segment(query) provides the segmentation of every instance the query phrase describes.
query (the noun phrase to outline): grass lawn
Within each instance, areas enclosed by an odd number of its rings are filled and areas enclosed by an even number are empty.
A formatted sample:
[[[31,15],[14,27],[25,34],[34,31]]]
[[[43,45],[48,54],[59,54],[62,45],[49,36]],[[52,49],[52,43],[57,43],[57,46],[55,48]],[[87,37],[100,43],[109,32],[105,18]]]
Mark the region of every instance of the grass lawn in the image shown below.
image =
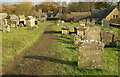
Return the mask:
[[[39,23],[38,25],[38,29],[34,30],[26,30],[27,27],[20,27],[17,29],[11,28],[11,29],[10,33],[2,32],[2,56],[3,60],[2,62],[3,66],[7,64],[9,62],[7,61],[12,61],[15,56],[19,55],[19,54],[23,49],[27,48],[33,44],[40,36],[44,31],[44,29],[46,26],[51,24],[51,22],[47,21],[44,23]]]
[[[73,42],[72,38],[69,36],[67,37],[70,39],[61,38],[57,39],[57,43],[58,42],[56,46],[59,46],[55,48],[57,48],[57,51],[53,50],[55,52],[54,55],[55,59],[57,56],[57,58],[59,62],[53,63],[52,64],[53,68],[55,69],[54,71],[50,71],[45,74],[63,75],[118,75],[118,49],[116,48],[105,48],[104,51],[104,61],[103,68],[102,70],[96,69],[82,69],[77,66],[78,53],[78,49],[77,51],[76,47]],[[64,23],[67,25],[71,26],[70,29],[71,32],[75,31],[74,30],[73,26],[76,25],[78,25],[78,23],[73,23],[75,24],[70,25],[70,23]],[[53,28],[57,31],[61,31],[61,27],[59,26],[53,26]],[[111,31],[116,31],[118,34],[118,28],[115,28],[111,29]],[[61,36],[61,34],[56,34],[57,36]],[[51,67],[51,64],[50,64],[46,67]],[[99,26],[101,25],[97,25],[95,26]],[[104,31],[103,29],[102,31]]]

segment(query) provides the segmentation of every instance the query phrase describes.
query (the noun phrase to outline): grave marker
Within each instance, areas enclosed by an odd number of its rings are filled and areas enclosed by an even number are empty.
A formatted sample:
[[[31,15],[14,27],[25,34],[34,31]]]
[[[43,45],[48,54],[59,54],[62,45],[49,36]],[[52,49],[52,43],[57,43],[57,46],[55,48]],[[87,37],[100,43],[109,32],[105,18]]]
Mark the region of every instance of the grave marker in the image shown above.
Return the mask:
[[[109,21],[104,19],[102,22],[104,22],[102,24],[105,29],[108,29],[109,27]]]
[[[117,45],[117,38],[118,40],[116,33],[117,32],[110,31],[106,31],[101,33],[101,39],[103,40],[101,40],[105,45],[106,46],[111,46],[116,47]]]
[[[104,51],[104,43],[100,42],[101,41],[97,41],[89,40],[91,41],[86,40],[84,41],[79,42],[78,53],[78,67],[83,68],[97,69],[101,69],[103,65]]]
[[[100,41],[100,27],[88,27],[86,30],[86,39],[89,40],[95,40]]]
[[[69,33],[69,26],[62,26],[62,35],[68,35]]]

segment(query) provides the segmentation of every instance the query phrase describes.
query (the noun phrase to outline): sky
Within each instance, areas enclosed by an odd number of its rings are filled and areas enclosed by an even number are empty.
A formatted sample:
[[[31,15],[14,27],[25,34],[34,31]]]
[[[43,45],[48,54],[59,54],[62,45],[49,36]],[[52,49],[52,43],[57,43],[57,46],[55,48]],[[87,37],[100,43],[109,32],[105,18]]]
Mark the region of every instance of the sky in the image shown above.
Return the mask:
[[[39,4],[41,2],[46,2],[44,1],[49,2],[53,1],[58,2],[64,2],[64,1],[68,3],[72,1],[73,2],[94,2],[92,1],[99,2],[119,2],[120,0],[0,0],[0,3],[4,3],[4,1],[7,5],[7,3],[10,4],[8,3],[12,4],[19,3],[17,2],[29,1],[33,2],[35,4]]]

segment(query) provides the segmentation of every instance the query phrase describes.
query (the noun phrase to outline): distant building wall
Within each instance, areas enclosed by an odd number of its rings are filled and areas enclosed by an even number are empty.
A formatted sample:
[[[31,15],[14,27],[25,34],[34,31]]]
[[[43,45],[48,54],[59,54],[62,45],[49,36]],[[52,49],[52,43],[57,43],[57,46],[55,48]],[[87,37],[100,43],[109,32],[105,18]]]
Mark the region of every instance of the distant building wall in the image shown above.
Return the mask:
[[[106,20],[110,20],[114,18],[113,16],[115,15],[119,15],[120,18],[120,12],[116,7],[106,18]]]

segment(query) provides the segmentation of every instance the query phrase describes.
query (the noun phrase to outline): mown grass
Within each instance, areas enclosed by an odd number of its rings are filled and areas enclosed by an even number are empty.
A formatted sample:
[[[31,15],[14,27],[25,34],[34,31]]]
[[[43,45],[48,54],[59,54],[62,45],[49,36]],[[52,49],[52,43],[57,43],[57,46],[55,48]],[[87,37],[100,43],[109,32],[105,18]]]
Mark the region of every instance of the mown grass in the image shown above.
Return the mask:
[[[53,50],[54,54],[54,58],[58,60],[60,62],[54,62],[52,65],[55,70],[53,71],[49,71],[49,74],[47,71],[47,74],[62,75],[118,75],[118,48],[110,47],[108,47],[104,48],[104,56],[103,69],[99,70],[101,69],[82,69],[77,66],[78,52],[78,50],[74,44],[72,39],[69,34],[68,39],[66,38],[61,38],[57,39],[57,43],[58,42],[56,46],[57,46],[55,50]],[[73,33],[74,29],[73,26],[78,24],[79,23],[75,23],[72,25],[68,24],[70,23],[66,23],[64,24],[69,25],[71,26],[70,31],[72,31]],[[54,24],[53,28],[57,31],[59,31],[57,32],[61,31],[61,26],[55,26]],[[118,34],[118,28],[115,28],[111,29],[111,31],[116,31]],[[56,34],[56,35],[60,37],[62,35],[60,33]],[[50,65],[46,67],[51,67],[51,65]],[[99,26],[101,25],[96,25]],[[103,29],[102,31],[104,31]]]
[[[44,31],[44,28],[48,25],[52,23],[50,22],[46,21],[48,22],[43,23],[39,23],[38,25],[38,29],[34,30],[26,30],[27,27],[20,27],[17,29],[11,28],[11,29],[10,33],[2,32],[2,56],[3,60],[2,62],[3,66],[5,65],[10,61],[12,61],[15,56],[19,55],[19,54],[23,49],[27,48],[33,44],[40,36]]]

